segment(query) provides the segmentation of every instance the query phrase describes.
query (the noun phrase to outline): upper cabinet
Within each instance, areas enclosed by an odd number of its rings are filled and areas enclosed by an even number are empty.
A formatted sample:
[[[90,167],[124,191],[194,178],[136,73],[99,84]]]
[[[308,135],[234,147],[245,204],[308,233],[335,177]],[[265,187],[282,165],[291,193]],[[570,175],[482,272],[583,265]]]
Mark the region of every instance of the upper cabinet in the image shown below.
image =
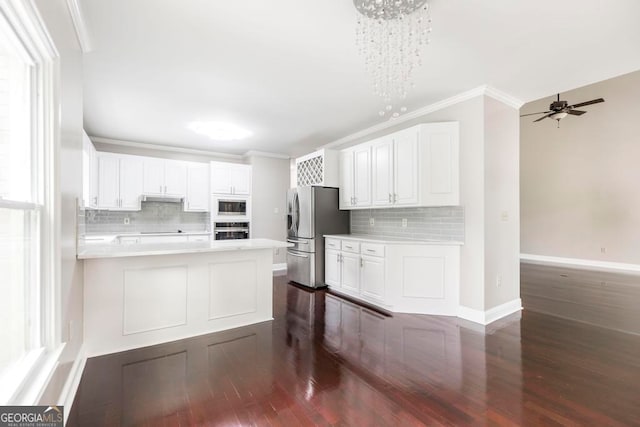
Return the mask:
[[[369,143],[359,145],[350,149],[342,151],[339,158],[340,204],[340,209],[354,209],[371,207],[372,202],[371,183],[371,147]]]
[[[340,175],[341,209],[404,207],[439,206],[451,206],[459,204],[459,126],[457,122],[444,122],[418,125],[342,151],[340,157]]]
[[[97,207],[98,201],[98,178],[97,174],[98,170],[97,160],[97,152],[93,144],[86,133],[83,130],[83,201],[82,206],[92,208]]]
[[[143,183],[143,163],[142,158],[135,156],[129,156],[106,153],[99,153],[97,156],[98,191],[96,208],[100,209],[117,210],[140,210],[140,205]]]
[[[224,194],[247,195],[251,193],[251,165],[238,164],[219,162],[211,162],[211,193],[216,194]]]
[[[190,212],[205,212],[209,211],[210,195],[209,189],[210,181],[210,169],[208,164],[204,163],[189,163],[187,167],[187,194],[184,207],[184,210]]]
[[[143,192],[145,195],[168,196],[186,196],[187,190],[187,162],[144,157],[144,167]]]

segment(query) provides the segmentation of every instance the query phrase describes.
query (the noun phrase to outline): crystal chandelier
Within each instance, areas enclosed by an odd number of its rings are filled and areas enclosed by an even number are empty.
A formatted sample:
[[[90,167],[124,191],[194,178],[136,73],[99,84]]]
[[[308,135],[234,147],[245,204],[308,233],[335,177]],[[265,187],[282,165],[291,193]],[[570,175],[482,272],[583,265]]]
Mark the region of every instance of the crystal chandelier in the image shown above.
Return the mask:
[[[401,104],[406,97],[409,89],[413,86],[412,77],[414,70],[422,65],[421,51],[429,42],[431,27],[430,9],[427,0],[352,0],[359,13],[357,19],[356,40],[359,51],[365,61],[366,70],[372,75],[374,92],[384,100],[385,107],[379,113],[381,117],[397,118],[408,109]]]

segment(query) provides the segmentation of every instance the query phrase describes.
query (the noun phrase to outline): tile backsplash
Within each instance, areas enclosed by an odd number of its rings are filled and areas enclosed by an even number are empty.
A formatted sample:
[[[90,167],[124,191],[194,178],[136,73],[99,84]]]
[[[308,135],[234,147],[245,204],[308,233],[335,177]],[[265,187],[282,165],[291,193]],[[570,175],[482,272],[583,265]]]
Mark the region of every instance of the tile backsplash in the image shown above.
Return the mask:
[[[464,241],[465,236],[464,221],[464,208],[460,206],[445,207],[410,208],[355,210],[351,211],[351,233],[371,235],[383,237],[397,237],[416,240]],[[402,219],[407,219],[407,227],[402,227]],[[370,218],[374,218],[374,226],[370,226]]]
[[[208,231],[210,214],[198,212],[184,212],[182,203],[152,202],[142,202],[142,211],[116,211],[81,209],[79,213],[78,230],[79,235],[90,234],[98,234],[148,232],[173,232],[179,229],[185,231]],[[125,218],[129,218],[129,224],[125,224]]]

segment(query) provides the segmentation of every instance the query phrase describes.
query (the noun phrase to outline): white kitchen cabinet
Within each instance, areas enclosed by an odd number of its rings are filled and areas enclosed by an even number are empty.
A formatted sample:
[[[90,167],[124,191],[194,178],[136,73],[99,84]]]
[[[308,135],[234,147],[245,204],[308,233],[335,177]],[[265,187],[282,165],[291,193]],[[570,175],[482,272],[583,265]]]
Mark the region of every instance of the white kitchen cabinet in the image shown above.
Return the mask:
[[[340,155],[340,209],[403,207],[440,206],[459,205],[459,126],[457,122],[444,122],[418,125],[342,151]]]
[[[325,252],[325,283],[333,288],[341,288],[341,276],[340,251],[332,249],[327,249]]]
[[[339,163],[339,193],[340,197],[339,204],[340,209],[351,209],[354,195],[353,188],[353,150],[345,150],[340,152]]]
[[[248,195],[251,193],[251,166],[247,165],[219,162],[211,162],[211,192],[214,194],[225,194]]]
[[[326,284],[335,291],[391,311],[411,313],[442,315],[457,315],[459,290],[460,246],[455,243],[400,242],[393,240],[387,243],[374,242],[363,238],[355,238],[344,236],[325,236],[325,250],[326,254],[325,269]]]
[[[360,290],[363,297],[383,303],[385,298],[384,292],[385,288],[385,263],[383,258],[361,255],[361,269]]]
[[[421,126],[420,131],[421,166],[419,171],[420,175],[420,183],[422,187],[420,193],[421,197],[420,204],[424,206],[450,206],[459,205],[459,124],[455,122],[444,122],[442,123],[433,123]]]
[[[340,156],[340,209],[353,209],[371,207],[371,150],[368,144],[365,146],[357,146],[356,148],[342,152]]]
[[[135,156],[122,156],[119,160],[120,165],[119,176],[120,210],[141,210],[140,199],[142,194],[143,184],[143,162],[142,158]]]
[[[167,160],[165,163],[165,191],[166,195],[175,196],[185,196],[187,192],[187,163],[179,161]]]
[[[419,204],[419,168],[422,167],[428,169],[433,166],[428,163],[420,165],[419,146],[419,128],[411,128],[404,131],[398,132],[393,136],[393,192],[392,201],[395,206],[414,206]]]
[[[211,236],[207,234],[202,234],[204,235],[189,235],[187,240],[189,241],[187,242],[208,242],[211,240]]]
[[[99,153],[98,158],[98,201],[97,208],[109,210],[140,210],[140,199],[142,192],[143,181],[142,158],[135,156],[119,155],[108,153]]]
[[[169,196],[184,197],[187,192],[187,164],[186,162],[145,157],[143,167],[143,192],[145,195],[158,196]]]
[[[341,252],[341,288],[345,291],[350,293],[359,294],[360,290],[360,257],[359,255],[346,252]]]
[[[392,138],[383,138],[372,143],[372,204],[377,207],[379,206],[384,207],[393,205],[394,182],[394,143]]]
[[[174,243],[183,243],[188,241],[188,237],[185,235],[177,235],[174,234],[170,235],[144,235],[139,237],[139,243],[144,244],[151,244]]]
[[[98,157],[98,200],[97,207],[100,209],[116,209],[119,207],[120,193],[120,185],[119,181],[120,177],[119,168],[119,158],[116,156],[101,154]]]
[[[189,163],[187,167],[187,194],[185,202],[184,210],[190,212],[206,212],[210,210],[209,204],[210,200],[209,186],[210,184],[210,169],[208,164],[204,163]]]
[[[93,144],[84,130],[83,133],[83,207],[96,208],[98,204],[98,177],[97,152]]]

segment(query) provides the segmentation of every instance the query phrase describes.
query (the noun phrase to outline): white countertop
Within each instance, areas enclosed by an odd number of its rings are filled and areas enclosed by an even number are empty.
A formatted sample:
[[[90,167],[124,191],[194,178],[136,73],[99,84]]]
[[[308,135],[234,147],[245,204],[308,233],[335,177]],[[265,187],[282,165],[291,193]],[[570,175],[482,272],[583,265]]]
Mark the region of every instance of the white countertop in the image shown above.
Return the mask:
[[[384,237],[360,234],[342,234],[338,235],[324,235],[325,238],[333,238],[345,240],[356,240],[374,243],[387,244],[403,244],[426,245],[464,245],[464,242],[459,241],[439,240],[413,240],[404,238]]]
[[[77,259],[91,259],[147,256],[181,254],[216,252],[247,250],[283,248],[294,246],[290,243],[267,239],[246,239],[242,240],[228,240],[201,242],[164,243],[150,244],[123,245],[103,244],[87,246],[81,249],[77,255]]]

